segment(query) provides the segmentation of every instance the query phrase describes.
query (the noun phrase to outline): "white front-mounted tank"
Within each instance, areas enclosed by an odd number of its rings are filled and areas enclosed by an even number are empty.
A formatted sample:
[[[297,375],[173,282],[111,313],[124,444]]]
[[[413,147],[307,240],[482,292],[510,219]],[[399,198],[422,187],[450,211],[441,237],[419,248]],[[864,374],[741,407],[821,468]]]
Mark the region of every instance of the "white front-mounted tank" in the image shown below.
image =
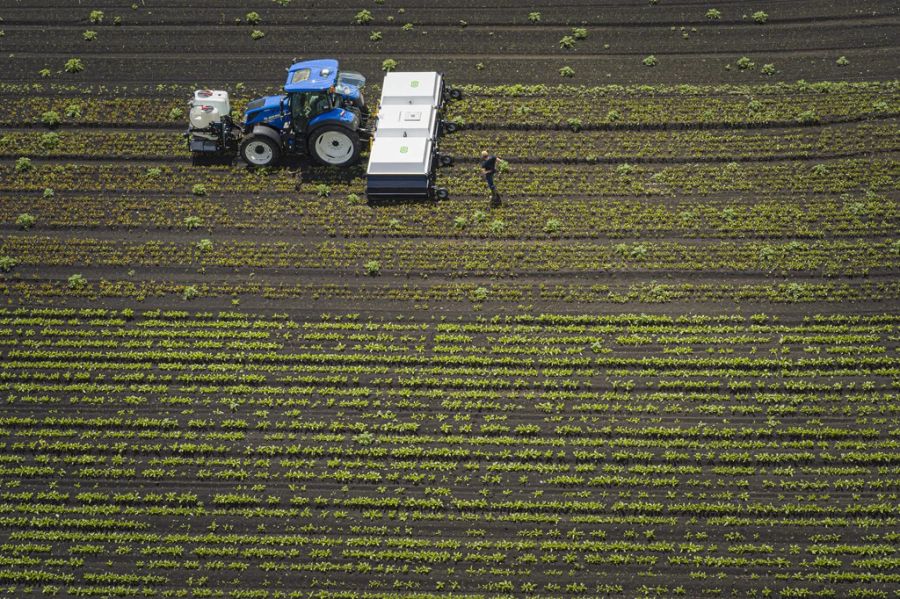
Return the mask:
[[[426,106],[437,108],[441,106],[443,87],[442,74],[435,72],[391,72],[386,75],[384,79],[380,104],[382,108],[389,105]]]
[[[222,90],[196,90],[190,104],[190,111],[189,116],[191,127],[201,129],[208,127],[211,123],[220,122],[222,117],[230,115],[231,110],[228,93]]]

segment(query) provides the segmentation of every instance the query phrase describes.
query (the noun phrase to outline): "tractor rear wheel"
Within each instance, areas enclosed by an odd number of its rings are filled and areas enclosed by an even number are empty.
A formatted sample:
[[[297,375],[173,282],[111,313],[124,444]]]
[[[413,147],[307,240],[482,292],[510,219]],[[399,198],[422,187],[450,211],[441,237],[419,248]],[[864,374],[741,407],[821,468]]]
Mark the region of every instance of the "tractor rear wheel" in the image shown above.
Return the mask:
[[[328,125],[317,129],[310,135],[308,143],[309,154],[319,163],[325,166],[345,167],[354,163],[358,160],[360,153],[359,137],[355,132],[345,127],[334,125]]]
[[[241,144],[240,151],[240,155],[247,164],[253,167],[267,167],[276,163],[280,156],[280,149],[273,139],[263,135],[252,135]]]

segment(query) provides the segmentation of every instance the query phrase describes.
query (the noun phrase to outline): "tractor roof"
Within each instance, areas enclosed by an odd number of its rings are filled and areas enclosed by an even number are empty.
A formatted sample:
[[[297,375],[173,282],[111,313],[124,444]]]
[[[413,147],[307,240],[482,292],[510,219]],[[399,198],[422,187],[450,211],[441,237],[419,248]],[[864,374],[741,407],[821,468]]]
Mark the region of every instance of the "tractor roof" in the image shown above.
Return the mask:
[[[338,61],[333,59],[320,59],[294,63],[288,70],[287,80],[284,88],[286,92],[302,92],[326,90],[335,84],[338,71]]]

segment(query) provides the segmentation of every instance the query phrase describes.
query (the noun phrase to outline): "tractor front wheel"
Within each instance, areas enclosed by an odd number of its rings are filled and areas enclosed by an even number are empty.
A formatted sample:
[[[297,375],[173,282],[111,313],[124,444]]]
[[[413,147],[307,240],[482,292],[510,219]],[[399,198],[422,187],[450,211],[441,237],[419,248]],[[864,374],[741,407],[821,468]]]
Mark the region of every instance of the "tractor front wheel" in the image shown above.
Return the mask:
[[[264,135],[252,135],[241,144],[240,151],[241,156],[248,165],[255,167],[267,167],[276,163],[280,155],[280,149],[275,141]]]
[[[360,153],[359,137],[355,132],[341,126],[331,125],[319,128],[312,132],[308,142],[309,154],[319,163],[325,166],[345,167],[350,165],[358,160]]]

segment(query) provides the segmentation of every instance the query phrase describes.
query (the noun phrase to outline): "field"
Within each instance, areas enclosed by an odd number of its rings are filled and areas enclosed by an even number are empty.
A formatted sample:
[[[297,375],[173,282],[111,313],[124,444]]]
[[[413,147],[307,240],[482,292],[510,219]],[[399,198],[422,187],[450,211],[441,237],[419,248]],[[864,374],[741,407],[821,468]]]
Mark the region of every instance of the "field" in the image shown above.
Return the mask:
[[[273,599],[773,597],[900,598],[900,245],[899,10],[894,2],[628,0],[551,2],[303,1],[24,1],[0,8],[0,401],[0,596]],[[450,200],[369,204],[363,195],[365,164],[340,172],[295,161],[263,172],[235,164],[193,167],[184,140],[187,101],[198,86],[228,89],[239,109],[255,96],[276,92],[292,59],[332,56],[370,78],[366,96],[374,102],[386,59],[402,70],[439,70],[466,95],[445,112],[460,128],[441,142],[457,161],[438,176]],[[482,147],[507,161],[497,180],[505,205],[491,211],[477,164]]]

